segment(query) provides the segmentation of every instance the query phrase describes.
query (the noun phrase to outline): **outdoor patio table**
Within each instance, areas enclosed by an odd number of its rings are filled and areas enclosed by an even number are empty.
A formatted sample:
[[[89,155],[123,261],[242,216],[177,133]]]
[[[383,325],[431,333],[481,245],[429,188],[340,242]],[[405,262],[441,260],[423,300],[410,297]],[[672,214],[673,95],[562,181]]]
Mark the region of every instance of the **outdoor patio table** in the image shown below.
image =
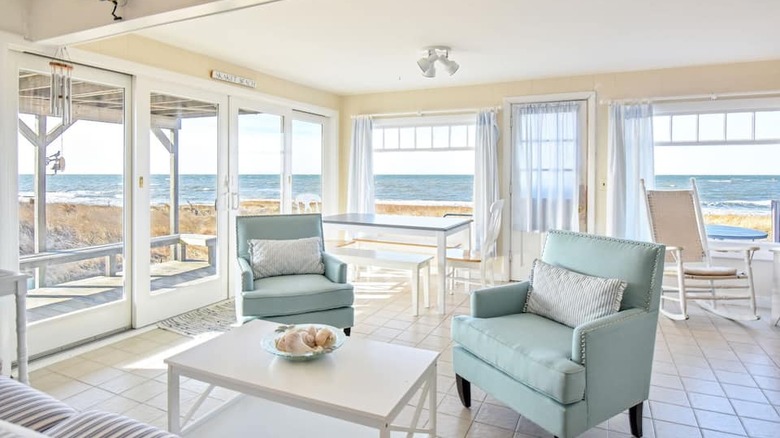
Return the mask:
[[[438,310],[440,314],[445,314],[446,268],[446,257],[447,237],[454,234],[465,230],[469,232],[468,240],[470,243],[470,223],[474,220],[469,217],[439,217],[405,216],[349,213],[323,217],[323,223],[330,228],[356,233],[360,232],[397,234],[417,236],[431,236],[436,238],[438,283]]]
[[[758,240],[767,238],[768,234],[762,231],[748,228],[733,226],[711,224],[713,225],[706,225],[706,232],[708,237],[712,239],[722,239],[745,240]]]

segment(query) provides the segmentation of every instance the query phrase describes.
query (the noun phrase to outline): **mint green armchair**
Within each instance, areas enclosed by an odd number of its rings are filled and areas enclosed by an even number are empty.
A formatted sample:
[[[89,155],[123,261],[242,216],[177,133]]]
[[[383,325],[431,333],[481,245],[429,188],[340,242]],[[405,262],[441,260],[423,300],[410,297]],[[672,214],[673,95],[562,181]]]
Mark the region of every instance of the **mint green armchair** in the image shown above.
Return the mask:
[[[557,437],[574,437],[629,408],[632,435],[642,437],[642,408],[649,392],[665,250],[662,245],[552,230],[548,235],[541,260],[584,274],[625,280],[628,284],[618,313],[571,328],[540,316],[523,312],[529,286],[528,281],[475,291],[471,297],[471,316],[458,315],[452,321],[453,363],[459,395],[464,406],[470,407],[470,383],[474,384]]]
[[[245,319],[258,318],[287,324],[314,323],[326,324],[341,328],[348,334],[354,323],[354,297],[353,286],[347,282],[347,265],[329,254],[323,252],[323,260],[325,267],[324,275],[312,274],[279,276],[263,278],[255,280],[251,268],[248,243],[250,239],[265,239],[280,240],[313,237],[323,238],[321,214],[242,216],[237,217],[237,244],[238,266],[241,273],[242,287],[240,295],[236,297],[237,314]]]

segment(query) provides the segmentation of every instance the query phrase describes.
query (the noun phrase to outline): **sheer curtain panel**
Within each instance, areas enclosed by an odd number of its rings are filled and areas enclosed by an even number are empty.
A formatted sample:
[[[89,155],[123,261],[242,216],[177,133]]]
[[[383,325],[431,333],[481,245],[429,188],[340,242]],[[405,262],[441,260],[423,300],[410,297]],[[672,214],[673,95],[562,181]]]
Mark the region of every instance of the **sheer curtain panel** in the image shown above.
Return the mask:
[[[585,150],[582,145],[583,139],[582,130],[586,101],[566,101],[560,102],[518,104],[512,105],[513,179],[513,226],[517,231],[532,232],[545,232],[552,229],[579,231],[580,183]]]
[[[352,119],[352,127],[350,161],[348,185],[348,199],[347,212],[352,213],[374,213],[374,190],[372,134],[373,124],[371,117],[365,116],[358,116]]]
[[[607,232],[610,236],[639,240],[650,240],[650,233],[645,204],[639,181],[644,178],[647,188],[654,188],[654,171],[653,109],[651,104],[643,104],[613,104],[610,109],[609,126],[607,198]]]
[[[481,111],[477,114],[476,127],[475,160],[474,196],[475,242],[475,249],[481,250],[482,243],[486,237],[490,213],[490,206],[499,199],[498,137],[499,133],[496,112],[493,110]]]

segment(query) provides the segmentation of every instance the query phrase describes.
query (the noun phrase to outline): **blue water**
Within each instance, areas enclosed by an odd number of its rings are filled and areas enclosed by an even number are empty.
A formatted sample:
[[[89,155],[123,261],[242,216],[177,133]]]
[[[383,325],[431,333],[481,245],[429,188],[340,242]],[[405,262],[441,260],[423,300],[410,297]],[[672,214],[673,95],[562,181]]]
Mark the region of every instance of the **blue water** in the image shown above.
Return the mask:
[[[780,200],[780,176],[764,176],[742,175],[727,176],[721,175],[696,175],[695,177],[703,210],[708,213],[763,214],[770,214],[770,200]],[[656,187],[661,189],[690,188],[690,176],[685,176],[657,175],[656,180]]]
[[[771,199],[780,199],[780,176],[744,176],[698,175],[696,179],[699,189],[703,208],[707,213],[725,212],[743,214],[769,214]],[[376,175],[375,180],[376,200],[406,201],[472,202],[473,175]],[[122,181],[119,175],[84,175],[61,174],[47,176],[47,197],[50,202],[65,202],[104,205],[120,205],[122,198]],[[216,193],[216,178],[212,175],[181,175],[181,204],[213,204]],[[241,199],[279,199],[280,183],[278,175],[244,175],[239,178]],[[293,197],[302,193],[321,193],[320,175],[293,175]],[[153,204],[164,204],[168,202],[169,179],[168,175],[152,175],[149,185]],[[658,175],[655,185],[659,188],[688,188],[690,176]],[[28,197],[33,195],[33,175],[20,175],[19,180],[19,196]]]
[[[376,198],[380,200],[396,200],[413,201],[417,200],[438,201],[471,202],[473,178],[471,175],[376,175],[375,180]],[[60,174],[47,176],[47,202],[63,202],[102,205],[120,205],[123,197],[122,177],[118,175],[87,175]],[[217,184],[216,177],[212,175],[180,175],[180,204],[213,204],[216,194]],[[278,175],[242,175],[239,179],[241,199],[280,199],[280,180]],[[152,175],[149,183],[152,204],[168,204],[170,180],[168,175]],[[293,197],[303,193],[321,194],[321,179],[319,175],[293,175]],[[33,175],[19,175],[19,195],[24,198],[33,196]]]

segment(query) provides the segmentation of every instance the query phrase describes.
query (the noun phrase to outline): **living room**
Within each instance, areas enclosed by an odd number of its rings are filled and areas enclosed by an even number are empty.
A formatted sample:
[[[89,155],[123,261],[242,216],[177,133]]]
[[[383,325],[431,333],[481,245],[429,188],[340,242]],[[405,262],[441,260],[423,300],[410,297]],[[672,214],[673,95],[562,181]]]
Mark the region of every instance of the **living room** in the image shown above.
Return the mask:
[[[236,319],[207,324],[204,311],[285,323],[316,323],[351,329],[341,348],[309,365],[332,363],[365,340],[437,353],[433,367],[415,371],[420,386],[403,387],[400,423],[424,433],[448,436],[622,436],[644,430],[644,436],[777,436],[780,425],[780,299],[777,289],[775,150],[780,141],[780,54],[775,46],[777,5],[722,2],[703,8],[695,2],[572,4],[492,1],[484,4],[286,0],[277,2],[184,0],[175,6],[141,0],[45,2],[8,1],[0,26],[3,101],[0,206],[7,213],[0,223],[0,269],[26,273],[26,342],[31,384],[78,411],[105,410],[171,431],[169,358],[235,332]],[[548,246],[548,230],[560,229],[647,242],[662,234],[663,216],[647,219],[646,204],[659,189],[688,189],[695,175],[700,219],[691,226],[713,262],[748,283],[726,302],[695,300],[673,289],[680,279],[667,276],[652,354],[635,368],[650,367],[643,410],[628,404],[600,422],[579,424],[569,399],[536,414],[521,405],[544,393],[501,395],[472,377],[469,408],[465,407],[463,364],[452,354],[468,342],[453,331],[453,316],[479,314],[475,289],[503,283],[523,284]],[[242,215],[322,214],[317,235],[325,249],[325,277],[353,288],[338,307],[352,309],[349,318],[286,320],[264,310],[248,250],[241,250],[246,238],[280,239],[288,225],[263,225],[278,231],[265,237],[240,229]],[[236,389],[182,375],[178,419],[187,424],[233,399]],[[534,144],[523,136],[547,119],[539,114],[555,114],[559,131],[545,132],[578,157],[554,168],[518,159]],[[564,183],[557,206],[534,196],[522,170],[536,164],[539,179],[556,172]],[[14,300],[0,299],[2,356],[17,362]],[[348,427],[314,408],[325,437],[372,433]],[[255,406],[281,418],[298,418],[300,406],[284,398]],[[50,79],[72,75],[72,102],[50,92]],[[304,424],[268,427],[265,436],[307,436]],[[350,265],[348,278],[330,268],[330,255]],[[261,363],[285,364],[262,349],[258,338],[256,358]],[[495,249],[485,264],[470,253],[480,246]],[[345,406],[386,402],[356,395]],[[200,321],[200,329],[181,335],[186,319]],[[424,352],[392,367],[428,362]],[[344,215],[377,213],[372,221]],[[566,426],[556,430],[558,408]],[[579,269],[600,277],[611,273]]]

